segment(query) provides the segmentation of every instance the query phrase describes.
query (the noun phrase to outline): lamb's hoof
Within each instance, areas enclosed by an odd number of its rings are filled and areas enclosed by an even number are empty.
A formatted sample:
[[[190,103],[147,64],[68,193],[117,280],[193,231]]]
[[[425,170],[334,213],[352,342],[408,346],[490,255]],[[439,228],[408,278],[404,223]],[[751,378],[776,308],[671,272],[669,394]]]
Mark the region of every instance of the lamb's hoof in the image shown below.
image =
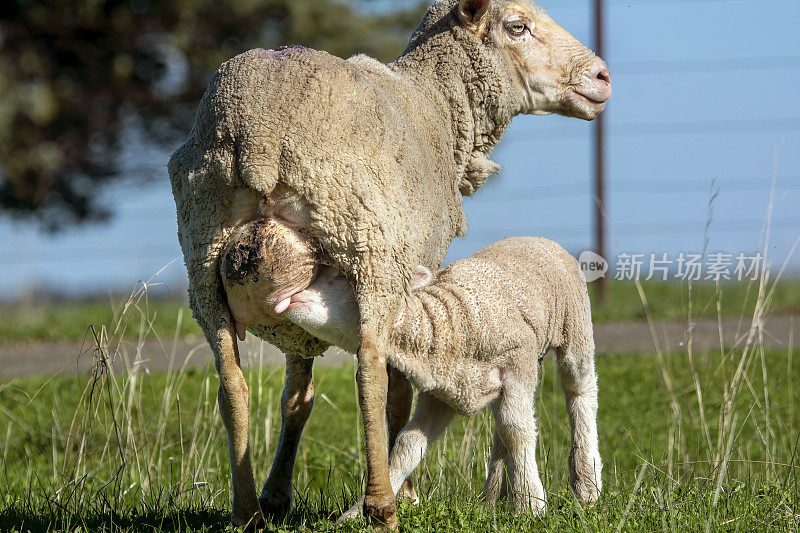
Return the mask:
[[[417,494],[414,489],[410,481],[406,479],[398,492],[397,497],[397,501],[407,501],[413,505],[417,505],[419,503],[419,499]]]
[[[339,525],[362,516],[362,512],[364,507],[364,499],[362,496],[358,501],[358,502],[346,511],[337,519],[336,524]]]
[[[592,490],[583,490],[580,492],[572,490],[576,495],[577,499],[582,506],[591,508],[597,504],[599,497],[599,492]]]
[[[594,506],[598,501],[602,488],[602,479],[601,475],[602,465],[600,457],[598,453],[589,453],[587,454],[579,453],[573,450],[570,455],[569,459],[570,475],[570,483],[573,494],[581,505],[588,507]]]
[[[379,498],[375,497],[365,497],[363,509],[364,515],[371,526],[378,531],[396,531],[397,527],[396,505],[394,495],[389,494],[388,497]]]
[[[591,476],[582,476],[572,480],[571,487],[573,493],[580,504],[586,507],[591,507],[595,506],[599,498],[601,489],[600,482]]]
[[[291,507],[291,495],[285,496],[272,495],[263,493],[259,498],[260,507],[264,517],[272,523],[281,522],[288,514]]]

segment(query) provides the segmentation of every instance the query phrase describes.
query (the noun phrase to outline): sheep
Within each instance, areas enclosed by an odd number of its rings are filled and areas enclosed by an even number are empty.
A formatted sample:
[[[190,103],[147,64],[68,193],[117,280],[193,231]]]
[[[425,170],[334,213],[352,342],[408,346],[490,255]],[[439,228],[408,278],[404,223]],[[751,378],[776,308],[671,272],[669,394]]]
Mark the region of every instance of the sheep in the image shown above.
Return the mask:
[[[601,463],[597,446],[596,423],[597,395],[590,305],[585,282],[576,261],[557,243],[543,238],[517,237],[497,242],[434,275],[421,265],[414,274],[411,298],[398,308],[391,327],[387,357],[389,364],[405,374],[422,392],[414,418],[399,436],[390,458],[390,480],[396,493],[418,463],[428,443],[437,437],[455,413],[471,415],[497,399],[494,409],[498,424],[485,496],[492,502],[506,492],[501,483],[503,457],[508,456],[511,485],[517,507],[542,512],[546,503],[535,466],[520,464],[536,447],[532,400],[538,381],[538,362],[547,350],[556,347],[573,433],[573,448],[569,463],[573,490],[582,503],[593,504],[599,495]],[[247,315],[250,320],[265,321],[272,312],[286,318],[324,342],[354,353],[359,345],[359,310],[351,285],[335,268],[318,265],[314,249],[303,245],[303,236],[275,219],[250,222],[229,245],[220,269],[226,293],[246,295],[246,306],[230,301],[237,323]],[[302,272],[320,272],[304,289],[286,298],[274,296],[274,281],[296,276],[297,264]],[[249,265],[229,275],[229,263]],[[255,240],[258,253],[241,254]],[[354,506],[344,517],[350,518],[361,508]],[[504,443],[528,443],[514,449]],[[245,315],[235,311],[246,307]]]
[[[541,358],[554,347],[572,431],[572,447],[568,462],[572,490],[582,504],[595,504],[601,488],[601,462],[596,429],[597,389],[590,304],[586,284],[576,260],[556,243],[543,238],[515,237],[496,242],[434,274],[422,266],[418,267],[411,296],[396,312],[391,329],[387,357],[389,364],[403,372],[420,391],[414,416],[398,436],[389,461],[390,482],[395,493],[420,462],[429,444],[442,433],[455,414],[471,415],[491,403],[496,426],[484,494],[490,503],[511,492],[517,510],[544,513],[546,501],[535,460],[536,434],[533,399],[539,376]],[[358,346],[358,307],[348,280],[329,267],[305,291],[292,295],[283,315],[317,337],[349,351]],[[347,519],[358,515],[362,508],[357,504],[341,517]]]
[[[387,320],[408,291],[415,266],[439,267],[453,238],[467,234],[461,195],[472,195],[499,167],[487,157],[515,115],[556,113],[591,120],[601,112],[612,91],[607,66],[530,0],[437,0],[428,11],[403,54],[388,66],[361,54],[346,60],[302,47],[250,50],[222,64],[213,76],[199,106],[189,138],[170,158],[168,168],[177,210],[178,234],[189,279],[189,304],[214,353],[220,383],[218,401],[229,444],[232,484],[232,522],[238,526],[262,523],[264,514],[282,516],[291,504],[291,477],[297,441],[313,404],[312,364],[302,358],[319,354],[323,344],[278,314],[263,323],[247,323],[247,330],[286,349],[287,365],[280,444],[260,498],[256,495],[249,450],[248,388],[239,365],[237,330],[218,271],[222,250],[240,227],[262,216],[286,221],[303,230],[327,264],[344,273],[353,284],[360,314],[357,383],[365,439],[367,466],[366,514],[380,527],[396,527],[395,504],[388,477],[387,402],[402,404],[395,416],[401,419],[411,391],[405,379],[393,379],[391,390],[386,368]]]

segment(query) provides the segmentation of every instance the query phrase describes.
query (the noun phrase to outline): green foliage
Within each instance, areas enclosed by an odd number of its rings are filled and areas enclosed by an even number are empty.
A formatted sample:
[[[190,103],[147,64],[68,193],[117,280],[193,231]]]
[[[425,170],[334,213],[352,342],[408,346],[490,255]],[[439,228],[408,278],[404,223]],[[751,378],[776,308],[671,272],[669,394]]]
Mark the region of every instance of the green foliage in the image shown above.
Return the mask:
[[[604,468],[604,489],[597,507],[588,510],[577,506],[568,489],[569,426],[553,359],[544,360],[536,403],[539,431],[537,460],[548,497],[548,513],[542,518],[515,514],[503,504],[493,509],[479,502],[493,428],[487,411],[457,421],[431,449],[413,477],[422,504],[399,506],[402,531],[544,531],[763,530],[796,531],[800,526],[800,387],[800,371],[791,350],[766,352],[755,337],[755,344],[742,344],[723,353],[710,352],[669,355],[603,355],[596,360],[600,391],[598,425]],[[230,471],[226,436],[217,412],[217,376],[210,364],[205,370],[170,365],[171,372],[151,374],[135,363],[143,354],[113,350],[131,323],[151,323],[145,285],[137,288],[107,324],[94,323],[99,332],[96,349],[83,353],[92,358],[92,373],[9,380],[0,384],[0,531],[228,531]],[[332,521],[361,495],[365,464],[353,366],[315,369],[316,404],[299,449],[295,475],[295,503],[286,523],[267,526],[268,531],[352,531],[365,529],[362,520],[339,527]],[[251,418],[250,445],[257,482],[265,480],[281,425],[279,405],[283,378],[283,367],[264,367],[255,355],[241,363],[249,386]],[[128,364],[108,364],[126,356]],[[113,368],[130,369],[115,376]],[[765,309],[770,298],[762,296]]]
[[[120,163],[117,159],[125,123],[139,117],[150,138],[173,144],[189,129],[193,112],[213,71],[221,62],[249,48],[296,44],[319,48],[344,57],[361,51],[388,60],[402,52],[409,34],[420,17],[420,7],[380,14],[363,11],[364,2],[341,0],[137,0],[98,0],[78,2],[67,0],[5,0],[0,6],[0,206],[15,216],[34,215],[53,230],[67,223],[108,217],[109,213],[97,201],[99,186],[119,177]]]
[[[80,302],[21,303],[0,305],[0,343],[10,342],[57,341],[81,341],[93,325],[97,330],[100,325],[114,323],[122,310],[124,302],[109,303],[109,300],[94,299]],[[159,337],[169,337],[175,333],[178,315],[182,314],[179,332],[180,336],[202,335],[186,304],[175,300],[151,299],[147,301],[137,302],[138,310],[145,320],[134,320],[127,324],[123,337],[129,340],[139,338],[142,334],[149,335],[154,334]]]

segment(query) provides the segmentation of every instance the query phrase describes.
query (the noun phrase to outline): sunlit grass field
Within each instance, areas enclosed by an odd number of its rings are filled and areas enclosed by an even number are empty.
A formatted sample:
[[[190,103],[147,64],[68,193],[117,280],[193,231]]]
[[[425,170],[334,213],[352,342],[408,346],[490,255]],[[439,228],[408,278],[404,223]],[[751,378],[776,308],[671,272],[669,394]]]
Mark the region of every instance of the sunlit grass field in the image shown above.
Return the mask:
[[[545,517],[515,516],[507,507],[490,508],[479,501],[487,461],[491,424],[488,413],[458,420],[432,450],[414,476],[421,505],[400,505],[400,527],[406,531],[633,530],[796,530],[800,525],[800,447],[800,371],[790,351],[765,353],[696,353],[690,366],[687,355],[653,356],[600,356],[597,362],[600,390],[599,426],[605,485],[600,503],[590,510],[577,506],[567,487],[568,424],[552,358],[546,359],[537,401],[540,432],[537,457],[550,503]],[[118,529],[136,531],[212,531],[228,527],[229,469],[226,436],[216,408],[217,381],[213,368],[152,375],[140,371],[120,376],[108,376],[100,358],[95,375],[19,379],[5,383],[0,391],[0,452],[2,456],[0,491],[0,529],[22,531],[90,531]],[[267,526],[269,530],[334,530],[333,520],[359,496],[365,468],[352,366],[315,369],[316,403],[299,451],[295,475],[296,491],[294,509],[284,524]],[[278,367],[248,368],[252,417],[251,438],[257,484],[265,481],[280,426],[279,400],[284,372]],[[365,527],[361,521],[340,529],[346,531]]]
[[[732,286],[610,285],[607,311],[595,308],[595,320],[738,318],[751,325],[746,339],[727,351],[695,352],[688,341],[680,354],[597,355],[600,392],[599,428],[604,486],[599,503],[591,509],[577,505],[568,488],[569,427],[552,357],[545,359],[537,401],[540,435],[537,458],[548,499],[545,516],[516,515],[507,505],[487,506],[480,498],[488,457],[492,424],[487,412],[455,422],[413,475],[421,503],[399,505],[400,531],[796,531],[800,529],[800,370],[794,360],[793,338],[784,350],[766,351],[763,340],[767,311],[792,312],[800,302],[800,283],[768,281],[766,276],[757,283]],[[180,304],[147,299],[147,285],[141,285],[126,300],[103,307],[59,311],[30,320],[23,311],[5,308],[0,315],[0,342],[40,339],[91,339],[96,347],[84,355],[94,359],[92,373],[6,379],[0,382],[0,531],[216,531],[229,529],[230,483],[227,438],[217,410],[217,377],[210,362],[206,369],[172,366],[168,373],[150,373],[141,364],[109,365],[126,353],[113,350],[122,338],[171,340],[171,336],[197,333],[192,320],[180,321]],[[294,506],[284,523],[266,525],[269,531],[356,531],[367,527],[363,520],[336,527],[335,519],[361,495],[365,464],[353,365],[315,369],[316,402],[297,455]],[[251,418],[250,440],[257,485],[265,481],[279,432],[283,367],[261,365],[257,352],[244,364],[249,387]]]

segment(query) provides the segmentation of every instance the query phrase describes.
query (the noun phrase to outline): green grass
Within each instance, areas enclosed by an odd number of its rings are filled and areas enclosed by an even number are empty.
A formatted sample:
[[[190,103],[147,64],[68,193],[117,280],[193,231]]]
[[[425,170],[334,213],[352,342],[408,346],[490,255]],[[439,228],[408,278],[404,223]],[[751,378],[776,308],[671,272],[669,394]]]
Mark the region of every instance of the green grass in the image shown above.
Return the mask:
[[[723,283],[718,286],[709,282],[696,283],[691,286],[686,282],[645,282],[641,285],[654,320],[685,320],[689,314],[691,303],[691,316],[695,319],[703,318],[715,320],[720,316],[728,318],[748,317],[752,316],[758,290],[758,283],[734,282]],[[644,320],[646,316],[642,301],[634,282],[617,281],[611,280],[607,285],[606,305],[602,307],[597,305],[596,284],[589,284],[593,305],[593,319],[597,323],[633,320]],[[800,279],[783,279],[776,282],[773,300],[770,306],[771,311],[776,314],[800,313]],[[717,303],[720,307],[718,316]]]
[[[83,339],[89,325],[116,323],[127,297],[119,297],[76,302],[0,304],[0,343],[36,341],[75,341]],[[678,320],[686,318],[691,300],[693,318],[717,319],[717,301],[721,302],[720,314],[724,317],[748,316],[752,314],[755,288],[743,283],[722,284],[719,288],[709,283],[694,285],[690,291],[688,284],[675,282],[643,282],[643,288],[654,320]],[[124,336],[130,339],[155,332],[160,338],[174,334],[177,315],[183,313],[179,334],[184,335],[201,335],[184,301],[151,298],[147,301],[143,299],[138,301],[139,310],[146,319],[128,324]],[[645,319],[645,313],[639,293],[632,282],[621,282],[611,280],[607,290],[607,303],[604,307],[594,306],[593,315],[596,323]],[[800,313],[800,279],[778,281],[771,308],[775,314]],[[592,302],[596,302],[596,295],[592,294]],[[597,285],[591,284],[592,293]]]
[[[597,361],[600,389],[599,425],[605,484],[600,504],[589,510],[576,505],[567,487],[568,425],[552,359],[546,360],[536,406],[540,422],[538,462],[550,504],[546,517],[516,516],[506,507],[490,508],[478,502],[483,480],[491,423],[487,413],[457,420],[439,443],[433,446],[414,477],[422,505],[400,507],[400,524],[403,531],[615,530],[621,523],[624,530],[796,530],[800,525],[800,491],[798,487],[800,420],[800,370],[789,352],[695,354],[689,366],[686,354],[664,357],[603,355]],[[96,375],[17,379],[0,386],[0,530],[35,531],[53,530],[213,531],[228,527],[229,470],[226,437],[216,409],[217,380],[213,368],[169,374]],[[295,471],[296,501],[287,522],[268,530],[334,531],[333,519],[357,499],[365,469],[352,366],[315,369],[316,403],[301,445]],[[265,480],[280,426],[279,399],[282,387],[282,368],[248,368],[251,409],[251,444],[257,484]],[[735,398],[728,410],[723,401],[725,391]],[[361,521],[340,529],[346,532],[364,527]],[[745,361],[740,380],[734,377],[740,361]],[[696,391],[702,391],[702,410]]]
[[[797,386],[800,375],[791,350],[768,352],[763,350],[758,327],[752,328],[750,340],[731,351],[648,356],[600,354],[597,361],[600,387],[599,428],[604,465],[604,491],[596,508],[580,508],[569,493],[567,466],[569,431],[553,360],[546,360],[537,400],[540,434],[537,458],[550,505],[544,518],[515,514],[502,504],[494,509],[479,502],[492,426],[487,413],[456,421],[414,474],[421,505],[400,505],[399,519],[403,531],[505,531],[538,530],[638,531],[797,530],[800,526],[800,393]],[[216,406],[217,379],[214,370],[181,369],[165,374],[150,374],[140,365],[120,365],[133,373],[109,375],[108,358],[124,356],[108,351],[120,338],[132,335],[167,338],[176,331],[181,307],[163,309],[141,289],[109,314],[81,314],[75,310],[61,322],[63,333],[80,324],[80,339],[90,319],[97,335],[93,373],[17,379],[0,383],[0,531],[216,531],[228,528],[229,468],[226,436]],[[267,526],[270,531],[351,531],[365,528],[362,520],[337,528],[332,521],[361,495],[365,464],[352,366],[315,370],[316,404],[301,445],[295,472],[295,505],[285,523]],[[245,370],[250,387],[251,447],[258,483],[265,480],[280,428],[279,399],[282,387],[282,368],[256,365]],[[745,288],[724,287],[722,292],[693,291],[692,316],[746,316],[754,303]],[[681,286],[644,285],[645,298],[655,318],[680,318],[689,308]],[[756,308],[756,327],[769,307],[795,310],[797,285],[773,287],[765,278]],[[632,286],[612,285],[608,303],[620,307],[605,319],[636,318],[638,291]],[[18,331],[24,315],[11,309],[2,317]]]
[[[118,299],[94,299],[87,301],[74,301],[51,303],[30,303],[4,304],[0,305],[0,343],[40,341],[78,341],[84,338],[90,326],[118,323],[118,319],[127,298]],[[127,324],[123,337],[133,340],[141,335],[156,335],[161,338],[174,335],[178,316],[181,312],[184,318],[181,322],[179,332],[181,336],[194,335],[201,335],[201,331],[191,316],[191,312],[183,301],[167,299],[151,299],[147,301],[139,301],[137,305],[142,317],[148,318]]]

